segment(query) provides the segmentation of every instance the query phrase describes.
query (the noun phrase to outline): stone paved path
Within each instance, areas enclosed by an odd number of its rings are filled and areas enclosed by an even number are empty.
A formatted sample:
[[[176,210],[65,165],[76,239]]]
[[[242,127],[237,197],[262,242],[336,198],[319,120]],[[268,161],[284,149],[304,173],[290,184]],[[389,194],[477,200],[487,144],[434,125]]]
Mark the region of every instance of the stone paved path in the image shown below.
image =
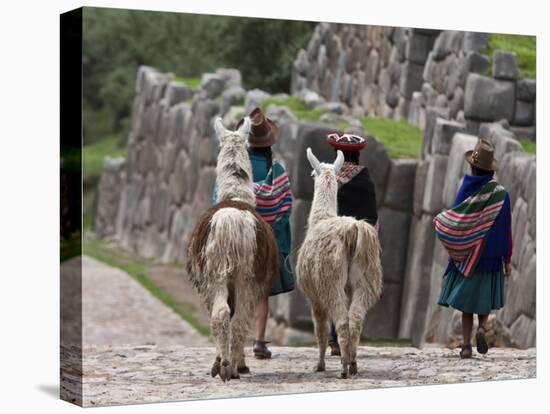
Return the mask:
[[[200,334],[177,314],[161,302],[130,276],[126,273],[89,257],[85,256],[82,258],[83,274],[82,279],[83,339],[84,347],[107,345],[117,346],[122,345],[167,345],[210,346],[208,339]]]
[[[498,380],[532,378],[536,375],[536,349],[522,350],[500,348],[491,349],[487,355],[468,360],[459,360],[456,350],[432,347],[423,349],[392,347],[361,347],[358,354],[359,374],[356,378],[343,380],[337,378],[339,371],[339,358],[327,356],[327,371],[323,373],[313,373],[317,352],[315,348],[272,347],[274,356],[272,360],[247,359],[252,374],[223,384],[219,378],[212,379],[208,373],[214,356],[214,347],[193,348],[176,345],[168,347],[156,346],[124,347],[98,347],[87,350],[84,362],[83,405],[90,406],[201,399],[358,389]],[[252,350],[246,349],[248,356]]]

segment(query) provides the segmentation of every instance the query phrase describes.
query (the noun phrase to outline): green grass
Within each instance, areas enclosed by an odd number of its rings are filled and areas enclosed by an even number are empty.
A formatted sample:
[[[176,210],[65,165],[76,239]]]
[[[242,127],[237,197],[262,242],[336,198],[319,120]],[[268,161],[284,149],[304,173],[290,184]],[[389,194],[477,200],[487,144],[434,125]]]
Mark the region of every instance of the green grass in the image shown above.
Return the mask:
[[[529,154],[536,155],[536,143],[531,140],[528,138],[519,138],[519,142],[520,142],[525,152]]]
[[[94,238],[86,231],[83,246],[83,254],[90,256],[109,265],[120,269],[126,272],[163,303],[174,311],[181,317],[195,328],[201,335],[208,336],[210,332],[208,327],[200,323],[196,315],[196,311],[195,307],[189,304],[182,306],[177,303],[166,291],[156,285],[148,276],[148,271],[149,261],[130,254],[122,250],[111,245],[106,241]]]
[[[535,36],[501,34],[490,34],[489,37],[488,47],[485,52],[492,60],[494,50],[503,50],[515,52],[517,55],[518,64],[520,69],[520,77],[536,79],[536,40]]]
[[[261,105],[262,111],[266,112],[268,106],[272,104],[279,105],[287,106],[299,120],[319,121],[321,116],[328,111],[325,109],[308,109],[305,105],[301,100],[294,96],[290,96],[286,99],[270,98],[263,101]]]
[[[176,76],[174,75],[172,79],[176,82],[183,83],[194,91],[197,91],[199,88],[201,83],[201,79],[199,78],[185,77]]]
[[[366,117],[362,119],[363,129],[383,143],[391,158],[420,158],[422,145],[423,135],[421,130],[409,124],[404,120],[397,121],[381,118]]]
[[[104,157],[108,155],[112,157],[126,157],[128,149],[120,147],[121,138],[117,135],[111,135],[95,143],[83,147],[83,175],[86,177],[97,177],[101,175]]]

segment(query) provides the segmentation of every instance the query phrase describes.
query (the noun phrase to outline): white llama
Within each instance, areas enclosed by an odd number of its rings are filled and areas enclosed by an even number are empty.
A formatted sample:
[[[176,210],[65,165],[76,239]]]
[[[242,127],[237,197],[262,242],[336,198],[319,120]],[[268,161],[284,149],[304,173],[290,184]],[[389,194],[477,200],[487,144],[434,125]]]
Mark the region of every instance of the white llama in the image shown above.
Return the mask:
[[[252,179],[252,169],[247,150],[250,121],[247,117],[241,128],[235,132],[226,130],[219,117],[214,124],[221,146],[217,164],[218,204],[207,210],[199,219],[189,241],[187,264],[187,269],[190,279],[204,302],[211,316],[211,330],[216,346],[217,354],[211,373],[214,378],[218,373],[223,381],[239,377],[238,368],[244,366],[243,348],[255,307],[260,298],[267,296],[275,278],[279,272],[279,262],[277,246],[271,227],[255,212],[255,196]]]
[[[300,249],[297,264],[297,278],[299,285],[310,303],[319,349],[319,359],[316,370],[325,371],[325,353],[327,345],[328,318],[334,320],[341,350],[342,378],[357,374],[357,350],[364,318],[368,309],[374,305],[379,298],[382,290],[382,277],[379,242],[376,229],[366,222],[350,217],[337,217],[337,192],[338,188],[336,176],[340,170],[344,160],[342,151],[338,151],[334,165],[319,162],[309,147],[306,156],[313,168],[314,182],[314,195],[308,222],[308,230],[304,241]]]

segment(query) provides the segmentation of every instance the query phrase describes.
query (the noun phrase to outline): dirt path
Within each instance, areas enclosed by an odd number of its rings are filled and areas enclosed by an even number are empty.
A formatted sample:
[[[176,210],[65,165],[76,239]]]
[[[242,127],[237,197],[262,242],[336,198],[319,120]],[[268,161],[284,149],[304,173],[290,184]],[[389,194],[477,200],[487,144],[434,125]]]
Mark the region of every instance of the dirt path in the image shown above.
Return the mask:
[[[82,259],[82,299],[83,341],[84,347],[107,345],[113,346],[128,345],[167,345],[210,346],[211,343],[178,315],[152,295],[128,274],[84,255]]]
[[[219,378],[210,378],[209,372],[214,355],[213,347],[191,348],[177,345],[168,347],[153,346],[127,347],[96,347],[87,351],[84,360],[84,373],[83,402],[85,406],[107,405],[214,398],[360,389],[414,385],[439,384],[509,379],[532,378],[536,375],[536,353],[534,349],[522,350],[501,348],[493,349],[485,356],[478,356],[470,360],[460,360],[457,356],[457,351],[444,348],[431,348],[361,347],[358,356],[359,374],[355,379],[339,380],[339,358],[327,356],[327,371],[323,373],[312,372],[316,362],[317,350],[312,348],[273,347],[274,359],[260,361],[249,357],[247,361],[253,374],[223,384]]]

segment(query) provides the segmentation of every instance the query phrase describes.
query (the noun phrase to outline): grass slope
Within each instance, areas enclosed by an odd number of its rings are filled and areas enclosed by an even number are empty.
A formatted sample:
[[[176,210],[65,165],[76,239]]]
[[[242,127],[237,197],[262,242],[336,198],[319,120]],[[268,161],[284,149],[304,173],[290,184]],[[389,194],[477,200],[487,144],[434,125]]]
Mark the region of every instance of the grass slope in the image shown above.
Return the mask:
[[[114,157],[127,157],[127,149],[120,146],[121,140],[118,135],[111,135],[101,140],[89,145],[85,145],[83,148],[83,173],[84,177],[99,177],[101,173],[104,159],[107,155]]]
[[[391,158],[420,158],[422,145],[423,135],[422,130],[411,125],[405,120],[398,121],[382,118],[374,118],[364,117],[362,121],[363,128],[370,134],[374,136],[385,145],[387,151]]]
[[[500,34],[489,34],[489,39],[488,46],[484,53],[485,53],[492,59],[495,50],[503,50],[515,52],[517,56],[518,65],[520,70],[520,77],[536,79],[536,40],[535,36]]]

